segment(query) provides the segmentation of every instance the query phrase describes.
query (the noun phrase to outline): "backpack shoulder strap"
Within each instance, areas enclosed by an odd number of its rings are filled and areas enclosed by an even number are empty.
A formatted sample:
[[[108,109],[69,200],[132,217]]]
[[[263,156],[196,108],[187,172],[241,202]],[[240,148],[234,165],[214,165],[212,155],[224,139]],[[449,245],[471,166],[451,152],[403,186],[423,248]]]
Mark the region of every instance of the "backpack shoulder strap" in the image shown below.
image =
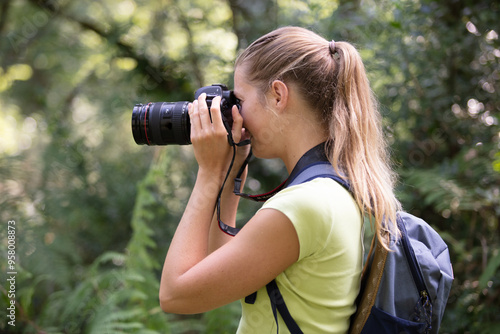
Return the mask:
[[[279,312],[287,327],[291,334],[304,334],[300,328],[295,321],[289,312],[287,307],[275,280],[274,279],[266,285],[267,292],[269,296],[271,302],[271,306],[273,313],[274,318],[277,326],[277,331],[279,334],[279,327],[278,322],[277,311]]]
[[[370,314],[370,312],[375,303],[377,295],[384,271],[387,258],[388,252],[385,248],[381,246],[376,237],[374,235],[370,250],[363,271],[361,281],[361,289],[358,295],[358,300],[356,301],[357,309],[355,314],[352,319],[349,334],[360,334]]]
[[[350,186],[348,181],[337,174],[334,169],[332,165],[327,161],[321,161],[314,163],[307,166],[303,169],[292,179],[287,181],[286,187],[296,185],[313,180],[313,179],[322,177],[329,178],[333,179],[344,187],[348,190],[350,190]]]

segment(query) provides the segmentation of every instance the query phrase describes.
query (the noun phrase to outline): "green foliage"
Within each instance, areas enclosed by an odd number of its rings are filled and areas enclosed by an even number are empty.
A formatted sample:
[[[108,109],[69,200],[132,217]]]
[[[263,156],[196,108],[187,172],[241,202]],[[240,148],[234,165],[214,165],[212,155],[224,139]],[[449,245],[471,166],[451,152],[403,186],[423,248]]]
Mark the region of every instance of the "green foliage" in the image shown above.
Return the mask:
[[[231,83],[233,60],[238,51],[259,36],[278,26],[293,24],[308,27],[330,39],[351,41],[358,46],[384,113],[384,120],[401,180],[398,192],[406,209],[424,218],[439,230],[449,245],[456,276],[443,324],[443,333],[495,333],[499,331],[500,263],[500,130],[497,117],[500,110],[500,82],[499,1],[438,1],[425,0],[343,1],[307,1],[167,0],[159,2],[136,0],[73,1],[69,0],[4,0],[0,7],[0,219],[2,223],[0,253],[7,254],[6,221],[16,220],[16,328],[6,325],[7,290],[1,285],[0,332],[22,333],[234,333],[241,310],[237,302],[202,315],[182,316],[164,314],[158,306],[158,292],[161,264],[194,182],[196,165],[189,147],[140,147],[134,144],[129,126],[132,106],[138,102],[191,100],[196,87],[217,82]],[[284,178],[284,167],[276,161],[253,161],[247,186],[251,192],[267,191]],[[244,223],[257,207],[244,201],[237,219]],[[5,259],[0,262],[1,281],[8,270]]]

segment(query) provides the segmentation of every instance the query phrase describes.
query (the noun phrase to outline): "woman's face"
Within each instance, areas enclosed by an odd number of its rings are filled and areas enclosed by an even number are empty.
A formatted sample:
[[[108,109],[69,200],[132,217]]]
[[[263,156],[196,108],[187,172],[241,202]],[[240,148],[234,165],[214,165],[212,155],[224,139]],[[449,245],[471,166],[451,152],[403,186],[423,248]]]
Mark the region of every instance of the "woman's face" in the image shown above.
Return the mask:
[[[274,158],[277,156],[273,152],[272,148],[277,141],[280,133],[277,120],[277,116],[266,106],[266,96],[261,93],[259,89],[253,85],[247,80],[246,69],[244,65],[235,68],[234,83],[234,94],[240,101],[241,106],[240,113],[244,119],[243,126],[250,137],[252,145],[252,150],[255,156],[262,158]]]

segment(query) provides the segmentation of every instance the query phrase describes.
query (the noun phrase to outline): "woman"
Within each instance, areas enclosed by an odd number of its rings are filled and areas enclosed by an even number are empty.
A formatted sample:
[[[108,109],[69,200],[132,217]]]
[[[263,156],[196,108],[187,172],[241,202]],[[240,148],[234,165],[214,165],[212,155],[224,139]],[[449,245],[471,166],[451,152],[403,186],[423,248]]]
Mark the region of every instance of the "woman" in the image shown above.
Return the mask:
[[[354,47],[345,42],[330,42],[307,29],[286,26],[263,36],[247,48],[235,62],[234,93],[241,102],[241,109],[233,107],[233,138],[235,142],[250,138],[253,154],[260,158],[281,158],[290,174],[301,158],[319,149],[328,159],[339,174],[344,175],[350,184],[350,192],[331,179],[320,178],[284,189],[267,201],[236,236],[232,237],[219,230],[214,211],[219,189],[222,184],[232,156],[232,149],[227,143],[227,133],[221,120],[218,97],[212,103],[210,120],[204,94],[190,106],[191,138],[199,168],[194,189],[166,256],[160,287],[160,301],[163,311],[177,313],[200,313],[230,303],[258,291],[254,305],[243,302],[243,313],[237,333],[276,333],[276,324],[265,287],[274,277],[293,318],[304,333],[344,333],[348,331],[350,317],[355,311],[355,300],[358,293],[363,254],[362,241],[363,215],[370,217],[378,235],[385,231],[397,234],[397,227],[383,223],[383,218],[394,218],[399,205],[393,193],[394,176],[390,169],[380,119],[361,59]],[[238,202],[229,184],[222,194],[222,222],[234,224]],[[229,180],[233,178],[248,153],[248,147],[240,147]],[[286,327],[279,318],[279,332],[286,332]]]

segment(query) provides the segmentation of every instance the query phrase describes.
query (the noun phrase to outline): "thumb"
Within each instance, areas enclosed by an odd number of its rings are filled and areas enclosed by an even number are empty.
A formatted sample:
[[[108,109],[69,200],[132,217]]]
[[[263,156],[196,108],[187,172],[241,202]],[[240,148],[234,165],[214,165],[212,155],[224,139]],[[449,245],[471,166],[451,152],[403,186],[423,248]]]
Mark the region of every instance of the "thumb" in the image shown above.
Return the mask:
[[[233,120],[232,131],[232,136],[235,143],[241,142],[242,134],[243,118],[239,112],[238,107],[233,105],[232,110],[232,116]]]

